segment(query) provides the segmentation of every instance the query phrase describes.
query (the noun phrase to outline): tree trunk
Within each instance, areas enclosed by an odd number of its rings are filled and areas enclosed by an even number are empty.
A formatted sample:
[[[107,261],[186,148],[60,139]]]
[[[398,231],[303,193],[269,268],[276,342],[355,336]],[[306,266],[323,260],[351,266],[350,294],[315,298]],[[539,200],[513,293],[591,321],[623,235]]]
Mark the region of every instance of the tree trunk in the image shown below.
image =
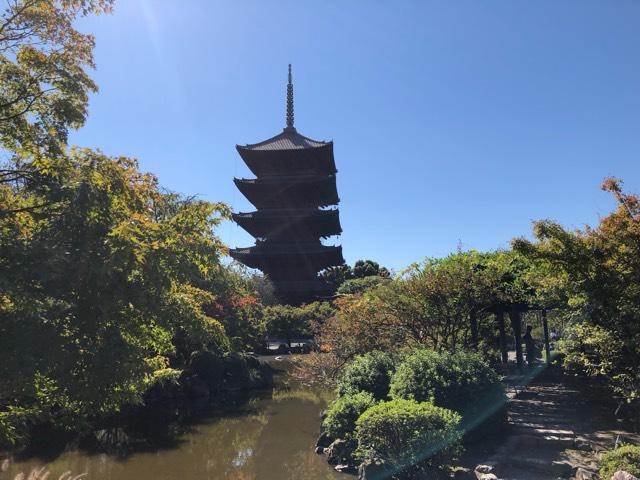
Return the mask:
[[[548,366],[551,363],[550,348],[549,331],[548,326],[547,313],[546,309],[542,309],[542,315],[544,334],[545,349],[546,357],[546,362]]]
[[[471,310],[470,315],[471,340],[472,348],[474,351],[478,351],[479,336],[478,331],[478,326],[477,315],[475,310]]]
[[[513,310],[509,312],[511,324],[513,330],[515,342],[516,358],[517,363],[518,367],[521,372],[523,371],[524,364],[522,347],[521,332],[521,314],[518,310]]]
[[[507,347],[505,325],[504,314],[503,310],[499,309],[495,314],[499,329],[499,341],[501,354],[501,358],[503,365],[508,365],[508,352]]]

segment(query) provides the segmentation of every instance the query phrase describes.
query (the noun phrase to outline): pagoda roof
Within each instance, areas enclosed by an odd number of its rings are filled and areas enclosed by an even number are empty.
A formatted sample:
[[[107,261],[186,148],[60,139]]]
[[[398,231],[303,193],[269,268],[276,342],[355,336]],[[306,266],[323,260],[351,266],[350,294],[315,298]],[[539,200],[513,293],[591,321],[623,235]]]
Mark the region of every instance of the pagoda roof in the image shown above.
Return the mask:
[[[234,179],[234,182],[243,195],[255,206],[259,209],[285,207],[292,205],[325,206],[339,203],[339,198],[337,194],[335,175],[301,175],[297,176],[283,176],[263,177],[255,179]]]
[[[342,230],[340,225],[338,209],[322,210],[314,208],[297,208],[295,209],[264,209],[253,212],[232,214],[233,220],[253,236],[262,237],[276,233],[290,235],[306,231],[314,235],[325,237],[339,234]]]
[[[293,268],[300,267],[305,268],[312,267],[317,271],[331,266],[344,263],[341,246],[325,246],[319,243],[303,243],[281,244],[258,243],[254,247],[233,249],[229,251],[231,257],[252,268],[257,268],[264,271],[269,269],[269,265],[273,263],[280,265],[288,264]]]
[[[258,143],[253,144],[239,145],[235,146],[239,150],[268,151],[284,151],[310,149],[321,148],[332,145],[333,141],[320,141],[309,138],[298,133],[296,129],[292,127],[287,127],[280,134]]]

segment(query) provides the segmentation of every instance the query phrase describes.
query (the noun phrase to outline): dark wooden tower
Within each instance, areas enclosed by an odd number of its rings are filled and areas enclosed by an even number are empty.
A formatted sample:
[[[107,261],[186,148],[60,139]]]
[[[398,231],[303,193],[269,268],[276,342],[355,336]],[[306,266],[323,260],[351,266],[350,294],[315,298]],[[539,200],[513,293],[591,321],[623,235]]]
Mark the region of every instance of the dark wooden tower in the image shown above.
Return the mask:
[[[233,214],[233,220],[256,239],[255,247],[231,249],[230,256],[249,267],[259,269],[273,281],[277,296],[284,302],[294,304],[311,301],[332,293],[318,276],[319,270],[344,263],[341,246],[324,246],[319,239],[341,234],[338,208],[328,208],[339,203],[336,186],[336,170],[333,153],[333,142],[316,141],[299,134],[294,127],[293,90],[290,64],[287,91],[286,126],[282,133],[262,142],[243,146],[237,145],[236,149],[256,179],[233,179],[240,192],[257,208],[254,212]]]

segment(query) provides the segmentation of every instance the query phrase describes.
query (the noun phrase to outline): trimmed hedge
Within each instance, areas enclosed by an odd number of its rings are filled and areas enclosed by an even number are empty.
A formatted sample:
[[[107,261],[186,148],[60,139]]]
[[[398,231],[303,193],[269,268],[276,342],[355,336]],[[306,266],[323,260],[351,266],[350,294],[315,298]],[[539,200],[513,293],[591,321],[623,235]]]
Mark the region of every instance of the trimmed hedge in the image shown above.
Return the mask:
[[[421,349],[407,356],[397,368],[391,382],[390,393],[391,398],[411,399],[420,402],[430,402],[438,406],[453,410],[461,414],[463,418],[461,426],[466,432],[482,424],[486,433],[493,428],[502,427],[505,417],[503,408],[506,403],[506,396],[504,388],[497,373],[477,354],[468,352],[444,353]]]
[[[379,400],[386,399],[389,391],[391,377],[394,370],[394,364],[390,355],[386,353],[378,351],[374,351],[357,357],[344,369],[337,383],[337,392],[339,396],[358,393],[363,391],[371,393],[373,397]]]
[[[398,472],[414,466],[421,467],[429,466],[442,467],[449,466],[460,450],[459,441],[461,436],[458,428],[461,418],[457,413],[425,402],[421,403],[412,400],[397,399],[378,404],[365,411],[356,422],[356,437],[358,441],[357,456],[366,462],[381,462]]]
[[[323,426],[329,436],[335,439],[349,439],[353,437],[356,423],[361,414],[377,402],[369,392],[359,392],[354,394],[346,394],[335,399],[327,409],[326,416],[323,422]]]

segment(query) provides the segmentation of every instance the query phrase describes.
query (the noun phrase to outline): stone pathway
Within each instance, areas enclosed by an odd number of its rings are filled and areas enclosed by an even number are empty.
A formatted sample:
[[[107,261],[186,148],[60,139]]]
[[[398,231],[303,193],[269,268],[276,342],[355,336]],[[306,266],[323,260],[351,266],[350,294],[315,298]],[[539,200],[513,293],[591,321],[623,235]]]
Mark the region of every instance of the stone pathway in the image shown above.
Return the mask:
[[[508,410],[510,430],[494,452],[483,459],[472,451],[470,457],[479,463],[493,466],[493,472],[502,480],[553,480],[574,478],[578,468],[582,468],[586,473],[597,471],[597,452],[612,449],[616,442],[640,442],[640,436],[627,431],[613,418],[610,405],[599,405],[592,399],[584,397],[578,390],[572,387],[572,379],[553,369],[540,371],[538,376],[527,386],[512,385]]]

